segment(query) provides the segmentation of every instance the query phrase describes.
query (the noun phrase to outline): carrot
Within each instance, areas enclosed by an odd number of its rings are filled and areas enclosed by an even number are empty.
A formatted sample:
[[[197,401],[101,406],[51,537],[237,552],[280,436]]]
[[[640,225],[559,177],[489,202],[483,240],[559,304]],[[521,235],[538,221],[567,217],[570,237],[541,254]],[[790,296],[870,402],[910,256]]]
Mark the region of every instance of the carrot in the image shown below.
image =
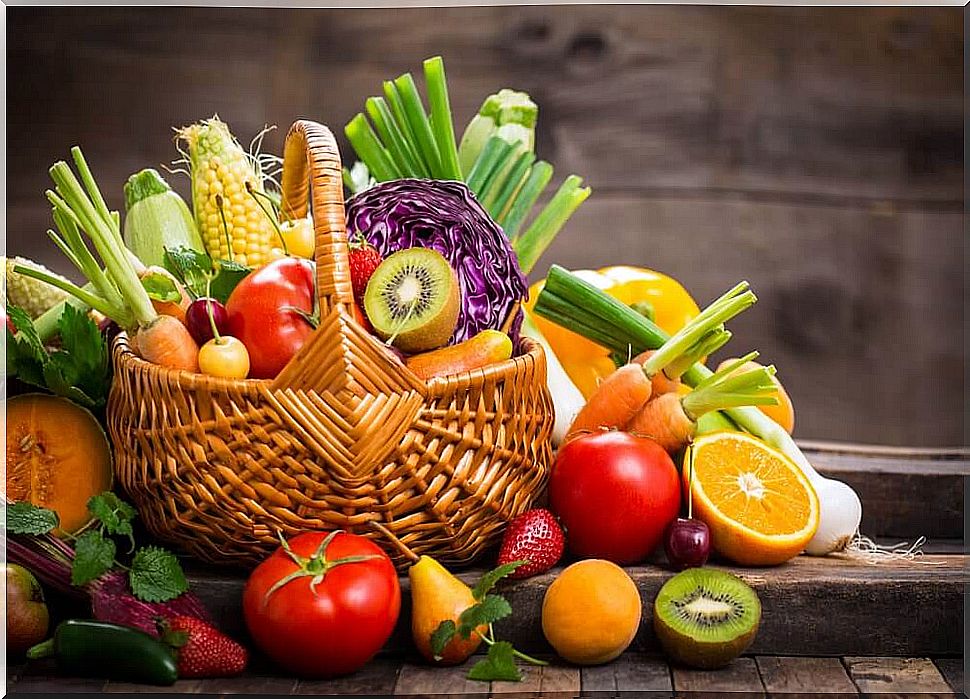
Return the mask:
[[[650,401],[636,414],[627,427],[628,431],[654,440],[669,452],[675,452],[691,441],[696,430],[696,423],[685,413],[679,394],[675,392],[668,392],[658,396]]]
[[[602,429],[623,429],[656,391],[667,392],[671,387],[672,377],[678,377],[682,367],[692,366],[698,358],[723,345],[731,336],[724,328],[723,323],[752,304],[753,294],[738,293],[741,284],[713,303],[666,341],[656,351],[639,355],[636,361],[631,361],[605,379],[591,396],[568,430],[567,436],[582,431]]]
[[[159,314],[155,320],[144,326],[139,327],[133,337],[134,346],[141,357],[149,362],[170,368],[195,372],[199,371],[198,360],[199,348],[186,327],[173,316]]]
[[[629,363],[609,375],[600,385],[577,415],[569,429],[567,437],[585,431],[616,428],[623,428],[644,405],[649,400],[651,393],[651,381],[640,364]]]
[[[695,387],[691,392],[682,397],[676,393],[665,393],[648,402],[631,420],[627,426],[628,431],[650,437],[670,452],[675,452],[689,444],[696,433],[698,418],[710,412],[734,407],[777,404],[777,400],[771,395],[776,388],[771,378],[775,371],[773,366],[731,376],[736,369],[757,356],[755,351],[736,362],[732,362]]]
[[[666,393],[676,393],[679,391],[680,383],[679,377],[671,378],[667,375],[666,368],[653,375],[651,379],[653,396],[659,396]],[[656,350],[648,350],[633,358],[633,362],[642,366],[646,364],[651,357],[656,354]]]
[[[152,305],[157,313],[174,317],[184,324],[186,319],[186,312],[191,302],[190,297],[180,282],[165,268],[158,266],[150,266],[139,272],[138,276],[144,284],[164,285],[167,291],[171,290],[171,300],[158,298],[159,294],[150,295]],[[177,292],[178,298],[174,299]]]
[[[513,347],[510,337],[506,333],[487,328],[466,341],[450,346],[414,355],[407,358],[406,364],[418,377],[426,380],[436,376],[444,376],[472,370],[509,359],[512,355]]]

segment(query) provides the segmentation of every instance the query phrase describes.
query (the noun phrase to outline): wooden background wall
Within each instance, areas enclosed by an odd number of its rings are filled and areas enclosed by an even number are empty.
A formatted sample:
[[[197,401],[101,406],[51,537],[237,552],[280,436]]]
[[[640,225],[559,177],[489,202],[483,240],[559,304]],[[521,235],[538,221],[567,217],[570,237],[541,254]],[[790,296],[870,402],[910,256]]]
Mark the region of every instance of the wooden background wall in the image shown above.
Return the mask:
[[[963,37],[960,9],[619,6],[538,6],[378,10],[76,9],[8,8],[7,247],[68,271],[44,235],[50,217],[43,194],[49,165],[80,143],[115,206],[122,207],[121,185],[132,171],[174,159],[171,128],[217,112],[247,139],[267,123],[281,125],[265,144],[277,153],[284,130],[295,117],[308,116],[340,129],[386,78],[419,68],[423,57],[444,55],[459,131],[487,93],[506,86],[527,90],[541,106],[537,150],[557,167],[557,181],[569,171],[583,175],[595,191],[543,260],[573,267],[626,263],[649,266],[677,276],[704,303],[743,277],[751,281],[761,302],[734,324],[737,352],[755,348],[776,365],[797,406],[797,437],[930,446],[965,444],[964,418]]]

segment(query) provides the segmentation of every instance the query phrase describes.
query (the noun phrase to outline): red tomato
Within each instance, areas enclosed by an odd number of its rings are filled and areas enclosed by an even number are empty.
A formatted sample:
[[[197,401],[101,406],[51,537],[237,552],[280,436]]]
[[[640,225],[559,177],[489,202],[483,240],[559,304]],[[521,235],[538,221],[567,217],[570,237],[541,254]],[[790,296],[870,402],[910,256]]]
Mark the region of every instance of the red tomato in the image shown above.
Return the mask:
[[[246,624],[255,643],[285,670],[304,677],[331,677],[350,673],[359,669],[377,653],[392,633],[399,615],[401,599],[397,573],[389,557],[373,542],[363,537],[346,533],[307,532],[291,538],[287,544],[290,552],[281,547],[251,573],[243,592],[243,608]],[[287,577],[301,572],[298,576],[282,584]]]
[[[250,354],[250,378],[274,378],[301,347],[313,331],[311,324],[297,309],[311,315],[314,307],[314,264],[308,260],[292,257],[285,257],[269,263],[255,270],[236,286],[226,303],[228,318],[228,334],[242,341]]]
[[[681,491],[677,469],[667,452],[652,440],[617,431],[590,434],[573,439],[560,449],[552,471],[549,489],[550,504],[565,528],[568,546],[575,555],[585,558],[602,558],[620,565],[642,561],[657,547],[668,524],[679,514]]]

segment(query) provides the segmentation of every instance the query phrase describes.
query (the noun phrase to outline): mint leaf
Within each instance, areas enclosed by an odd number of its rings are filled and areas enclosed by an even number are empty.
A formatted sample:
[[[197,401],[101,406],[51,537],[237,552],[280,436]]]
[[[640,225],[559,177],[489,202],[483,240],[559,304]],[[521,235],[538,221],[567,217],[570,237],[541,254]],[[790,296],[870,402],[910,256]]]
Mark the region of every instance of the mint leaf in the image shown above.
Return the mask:
[[[204,253],[186,246],[164,247],[164,267],[180,281],[194,298],[206,295],[208,281],[213,272],[213,266],[211,258]]]
[[[113,541],[105,538],[99,530],[88,530],[81,534],[75,542],[75,556],[71,571],[71,581],[73,585],[79,586],[84,585],[100,577],[113,567],[114,563],[116,548]]]
[[[164,602],[176,597],[188,589],[188,584],[177,558],[170,552],[159,547],[147,546],[139,550],[133,558],[129,575],[129,581],[133,594],[141,600],[151,602]]]
[[[508,616],[512,613],[511,607],[504,597],[496,595],[487,595],[483,600],[463,611],[458,620],[458,631],[463,638],[469,638],[472,632],[480,626],[488,625]]]
[[[431,636],[430,643],[432,653],[435,660],[440,660],[445,648],[456,633],[457,628],[453,620],[449,619],[441,622]]]
[[[501,565],[490,571],[485,573],[480,579],[472,591],[475,599],[480,600],[501,580],[513,572],[519,567],[528,563],[528,561],[520,560]]]
[[[521,673],[514,661],[513,648],[512,644],[506,641],[498,641],[491,645],[485,659],[481,660],[472,667],[468,675],[468,679],[483,681],[522,681]]]
[[[143,287],[151,299],[156,301],[170,303],[177,303],[181,301],[182,296],[174,280],[170,277],[158,271],[153,271],[140,278]]]
[[[113,492],[107,491],[90,498],[87,504],[87,510],[102,523],[109,534],[116,535],[128,536],[133,546],[133,531],[131,522],[137,514],[135,508],[123,501]]]
[[[209,294],[224,304],[235,288],[253,269],[229,260],[217,260],[215,264],[218,271],[212,279]]]
[[[40,535],[48,533],[59,526],[59,519],[57,513],[51,510],[34,505],[28,502],[16,502],[6,505],[6,525],[8,533],[31,535]]]

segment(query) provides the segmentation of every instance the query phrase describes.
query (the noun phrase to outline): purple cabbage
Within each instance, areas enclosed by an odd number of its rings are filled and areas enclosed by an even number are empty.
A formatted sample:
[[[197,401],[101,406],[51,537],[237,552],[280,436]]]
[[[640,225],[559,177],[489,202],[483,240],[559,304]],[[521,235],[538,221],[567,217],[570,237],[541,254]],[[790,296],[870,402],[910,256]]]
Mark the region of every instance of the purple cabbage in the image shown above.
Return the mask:
[[[528,284],[508,239],[500,227],[483,208],[465,184],[455,181],[400,179],[377,184],[357,194],[348,201],[346,211],[348,235],[361,234],[385,256],[403,249],[415,247],[433,248],[447,259],[458,276],[462,298],[462,305],[452,343],[465,341],[484,329],[501,329],[518,302],[524,302],[528,294]],[[523,314],[519,307],[508,331],[516,347]]]

